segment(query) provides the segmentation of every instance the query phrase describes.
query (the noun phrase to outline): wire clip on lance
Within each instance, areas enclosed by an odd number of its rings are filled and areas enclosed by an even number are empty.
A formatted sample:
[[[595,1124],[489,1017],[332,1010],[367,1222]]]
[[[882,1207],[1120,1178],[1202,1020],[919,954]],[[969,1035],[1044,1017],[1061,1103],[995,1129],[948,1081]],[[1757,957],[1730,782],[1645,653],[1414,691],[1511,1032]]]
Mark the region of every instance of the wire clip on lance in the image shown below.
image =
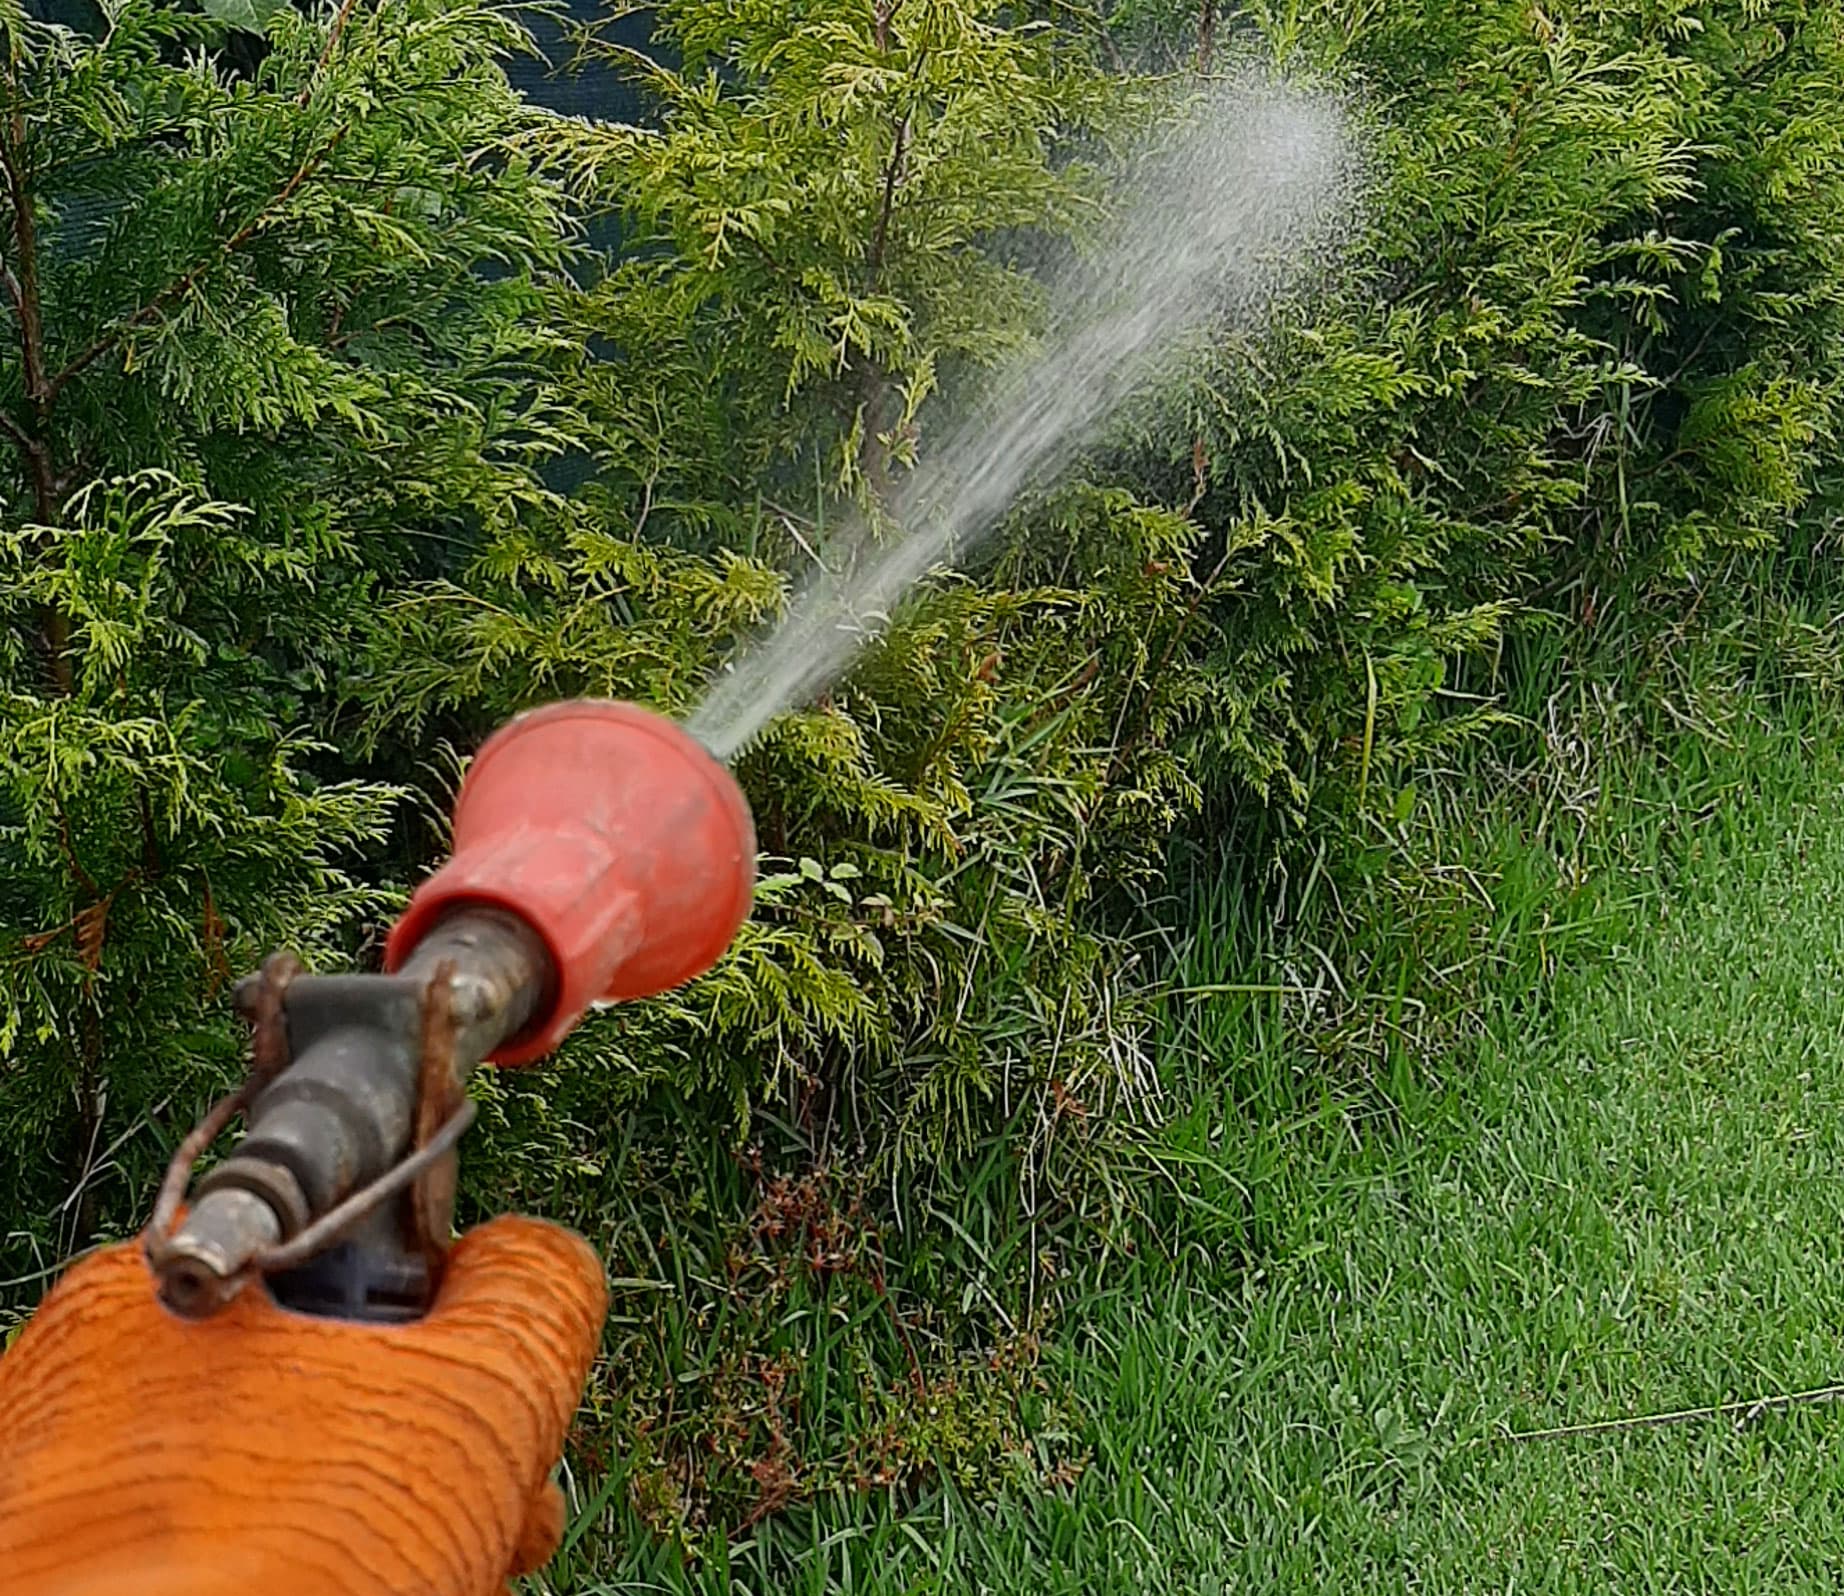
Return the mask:
[[[465,1075],[484,1047],[530,1012],[549,978],[534,937],[509,916],[486,912],[453,917],[414,968],[400,975],[313,977],[283,953],[238,987],[238,1003],[252,1027],[252,1068],[243,1085],[217,1103],[177,1150],[160,1189],[143,1243],[166,1305],[186,1317],[208,1317],[259,1277],[290,1307],[375,1321],[416,1317],[434,1294],[451,1235],[458,1143],[476,1115],[464,1091]],[[250,1127],[243,1144],[205,1177],[189,1213],[179,1213],[193,1165],[240,1112]]]

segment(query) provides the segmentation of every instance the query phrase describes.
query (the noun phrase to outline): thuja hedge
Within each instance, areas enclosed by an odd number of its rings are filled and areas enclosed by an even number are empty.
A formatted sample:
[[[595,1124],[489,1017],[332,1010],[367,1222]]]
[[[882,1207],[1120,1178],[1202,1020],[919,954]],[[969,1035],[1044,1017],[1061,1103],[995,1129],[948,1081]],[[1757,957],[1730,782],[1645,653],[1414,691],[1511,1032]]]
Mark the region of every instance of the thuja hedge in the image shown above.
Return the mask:
[[[1829,515],[1840,267],[1839,14],[1827,4],[1245,6],[1199,25],[1196,6],[1029,13],[976,0],[787,7],[663,0],[647,55],[607,45],[647,108],[638,125],[555,117],[506,88],[517,17],[473,0],[409,0],[386,7],[123,7],[106,33],[10,18],[0,150],[17,179],[0,214],[9,320],[0,344],[0,1090],[7,1275],[136,1220],[163,1149],[237,1065],[223,981],[283,939],[326,961],[367,957],[394,898],[436,852],[455,761],[506,713],[557,693],[618,693],[684,713],[736,645],[769,622],[828,529],[875,511],[981,373],[1030,344],[1044,310],[1032,263],[1081,244],[1107,206],[1106,162],[1164,99],[1255,54],[1341,93],[1370,153],[1363,227],[1344,257],[1261,336],[1227,343],[1015,514],[976,565],[937,578],[825,700],[779,720],[739,763],[766,849],[759,911],[729,960],[682,993],[587,1023],[557,1068],[490,1086],[477,1198],[588,1222],[612,1200],[599,1157],[638,1098],[667,1090],[728,1128],[783,1114],[863,1169],[915,1171],[1014,1123],[1030,1156],[1160,1112],[1145,1027],[1159,972],[1142,956],[1175,839],[1243,829],[1281,857],[1339,859],[1403,813],[1454,747],[1504,732],[1504,642],[1538,618],[1586,636],[1614,616],[1690,607]]]

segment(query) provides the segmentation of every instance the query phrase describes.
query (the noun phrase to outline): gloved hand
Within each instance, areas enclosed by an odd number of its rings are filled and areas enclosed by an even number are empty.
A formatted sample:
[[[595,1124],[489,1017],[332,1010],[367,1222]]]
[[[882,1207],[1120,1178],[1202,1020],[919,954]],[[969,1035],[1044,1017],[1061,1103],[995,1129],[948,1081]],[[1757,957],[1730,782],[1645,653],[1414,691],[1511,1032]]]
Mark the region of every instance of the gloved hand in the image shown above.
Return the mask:
[[[562,1528],[563,1500],[549,1480],[591,1361],[606,1305],[602,1267],[584,1241],[547,1223],[502,1218],[472,1231],[453,1248],[438,1300],[424,1320],[404,1325],[362,1324],[290,1314],[253,1285],[209,1321],[186,1322],[161,1307],[138,1244],[113,1247],[78,1263],[55,1287],[0,1364],[0,1594],[20,1596],[488,1596],[550,1557]]]

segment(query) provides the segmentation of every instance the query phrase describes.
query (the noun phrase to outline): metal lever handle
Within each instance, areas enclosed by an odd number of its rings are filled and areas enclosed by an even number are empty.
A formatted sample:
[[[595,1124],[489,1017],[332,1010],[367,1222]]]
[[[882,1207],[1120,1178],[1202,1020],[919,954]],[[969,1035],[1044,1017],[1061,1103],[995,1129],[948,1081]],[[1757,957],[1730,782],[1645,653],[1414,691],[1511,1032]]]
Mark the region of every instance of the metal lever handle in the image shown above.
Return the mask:
[[[546,1001],[555,977],[539,939],[522,921],[500,909],[459,909],[434,927],[397,975],[311,977],[273,960],[245,995],[257,1027],[257,1071],[245,1087],[221,1103],[180,1150],[169,1170],[145,1244],[167,1305],[192,1318],[216,1312],[254,1276],[296,1269],[361,1226],[373,1254],[401,1275],[394,1294],[411,1310],[433,1285],[427,1265],[445,1242],[446,1211],[432,1216],[415,1205],[382,1214],[379,1205],[425,1178],[457,1142],[472,1116],[461,1090],[474,1065],[528,1023]],[[207,1176],[184,1223],[172,1225],[194,1159],[241,1109],[250,1127],[238,1149]]]

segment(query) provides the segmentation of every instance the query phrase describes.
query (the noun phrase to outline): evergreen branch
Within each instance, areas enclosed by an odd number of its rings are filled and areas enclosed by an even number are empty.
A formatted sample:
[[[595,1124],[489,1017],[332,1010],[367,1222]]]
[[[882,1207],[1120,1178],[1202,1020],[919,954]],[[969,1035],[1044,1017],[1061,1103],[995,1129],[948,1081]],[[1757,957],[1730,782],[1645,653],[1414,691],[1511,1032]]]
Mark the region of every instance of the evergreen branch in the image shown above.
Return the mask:
[[[906,111],[894,127],[891,153],[882,175],[880,200],[867,256],[866,297],[877,293],[888,249],[889,233],[910,139],[911,117]],[[858,464],[867,477],[881,487],[888,471],[889,451],[880,445],[878,431],[882,402],[889,389],[888,378],[867,355],[861,367],[857,389],[857,401],[865,430]],[[889,48],[889,29],[902,0],[882,0],[875,13],[875,39],[879,51]],[[919,52],[912,74],[918,77],[927,58],[927,51]]]
[[[336,50],[356,4],[356,0],[343,0],[329,29],[328,35],[313,72],[299,94],[297,105],[303,108],[308,104],[319,81],[325,73]]]
[[[365,326],[344,329],[340,324],[349,305],[343,304],[336,308],[325,345],[331,351],[343,351],[356,339],[377,334],[395,327],[409,326],[413,330],[418,330],[411,313],[405,312],[385,316]]]
[[[53,795],[52,802],[57,821],[60,846],[71,874],[93,904],[103,899],[104,895],[98,883],[82,863],[76,851],[69,816],[60,797]]]
[[[580,37],[581,53],[585,59],[601,57],[620,67],[627,67],[634,77],[649,82],[662,97],[671,100],[683,89],[682,81],[670,70],[639,49],[602,37],[592,29],[584,29]]]
[[[142,836],[142,873],[149,880],[156,878],[162,873],[163,863],[148,789],[145,783],[136,783],[137,810]]]
[[[0,169],[4,174],[13,223],[17,272],[8,268],[8,293],[13,297],[19,323],[20,342],[28,396],[42,408],[48,397],[45,391],[44,340],[38,274],[36,234],[32,200],[26,184],[23,163],[25,132],[23,116],[15,109],[0,140]],[[50,519],[51,507],[42,503],[39,507],[41,520]]]
[[[867,263],[867,295],[876,293],[885,258],[896,193],[900,180],[910,134],[910,117],[905,113],[895,129],[892,153],[883,175],[881,196]]]
[[[1237,550],[1232,538],[1207,577],[1196,588],[1172,632],[1154,668],[1145,679],[1148,684],[1137,723],[1131,734],[1119,742],[1103,777],[1103,785],[1110,788],[1122,773],[1129,758],[1151,730],[1155,684],[1163,679],[1180,644],[1190,632],[1204,600],[1214,588]]]
[[[98,336],[48,381],[43,398],[47,404],[90,365],[119,345],[124,335],[154,319],[186,296],[207,271],[242,248],[300,189],[341,144],[349,128],[341,126],[321,149],[305,158],[276,195],[225,240],[215,256],[195,264],[113,328]]]
[[[1075,19],[1098,41],[1112,71],[1117,75],[1126,76],[1130,70],[1105,16],[1098,9],[1081,4],[1076,0],[1051,0],[1052,7]]]
[[[874,11],[874,41],[878,51],[887,51],[889,47],[889,31],[902,4],[902,0],[880,0]]]

